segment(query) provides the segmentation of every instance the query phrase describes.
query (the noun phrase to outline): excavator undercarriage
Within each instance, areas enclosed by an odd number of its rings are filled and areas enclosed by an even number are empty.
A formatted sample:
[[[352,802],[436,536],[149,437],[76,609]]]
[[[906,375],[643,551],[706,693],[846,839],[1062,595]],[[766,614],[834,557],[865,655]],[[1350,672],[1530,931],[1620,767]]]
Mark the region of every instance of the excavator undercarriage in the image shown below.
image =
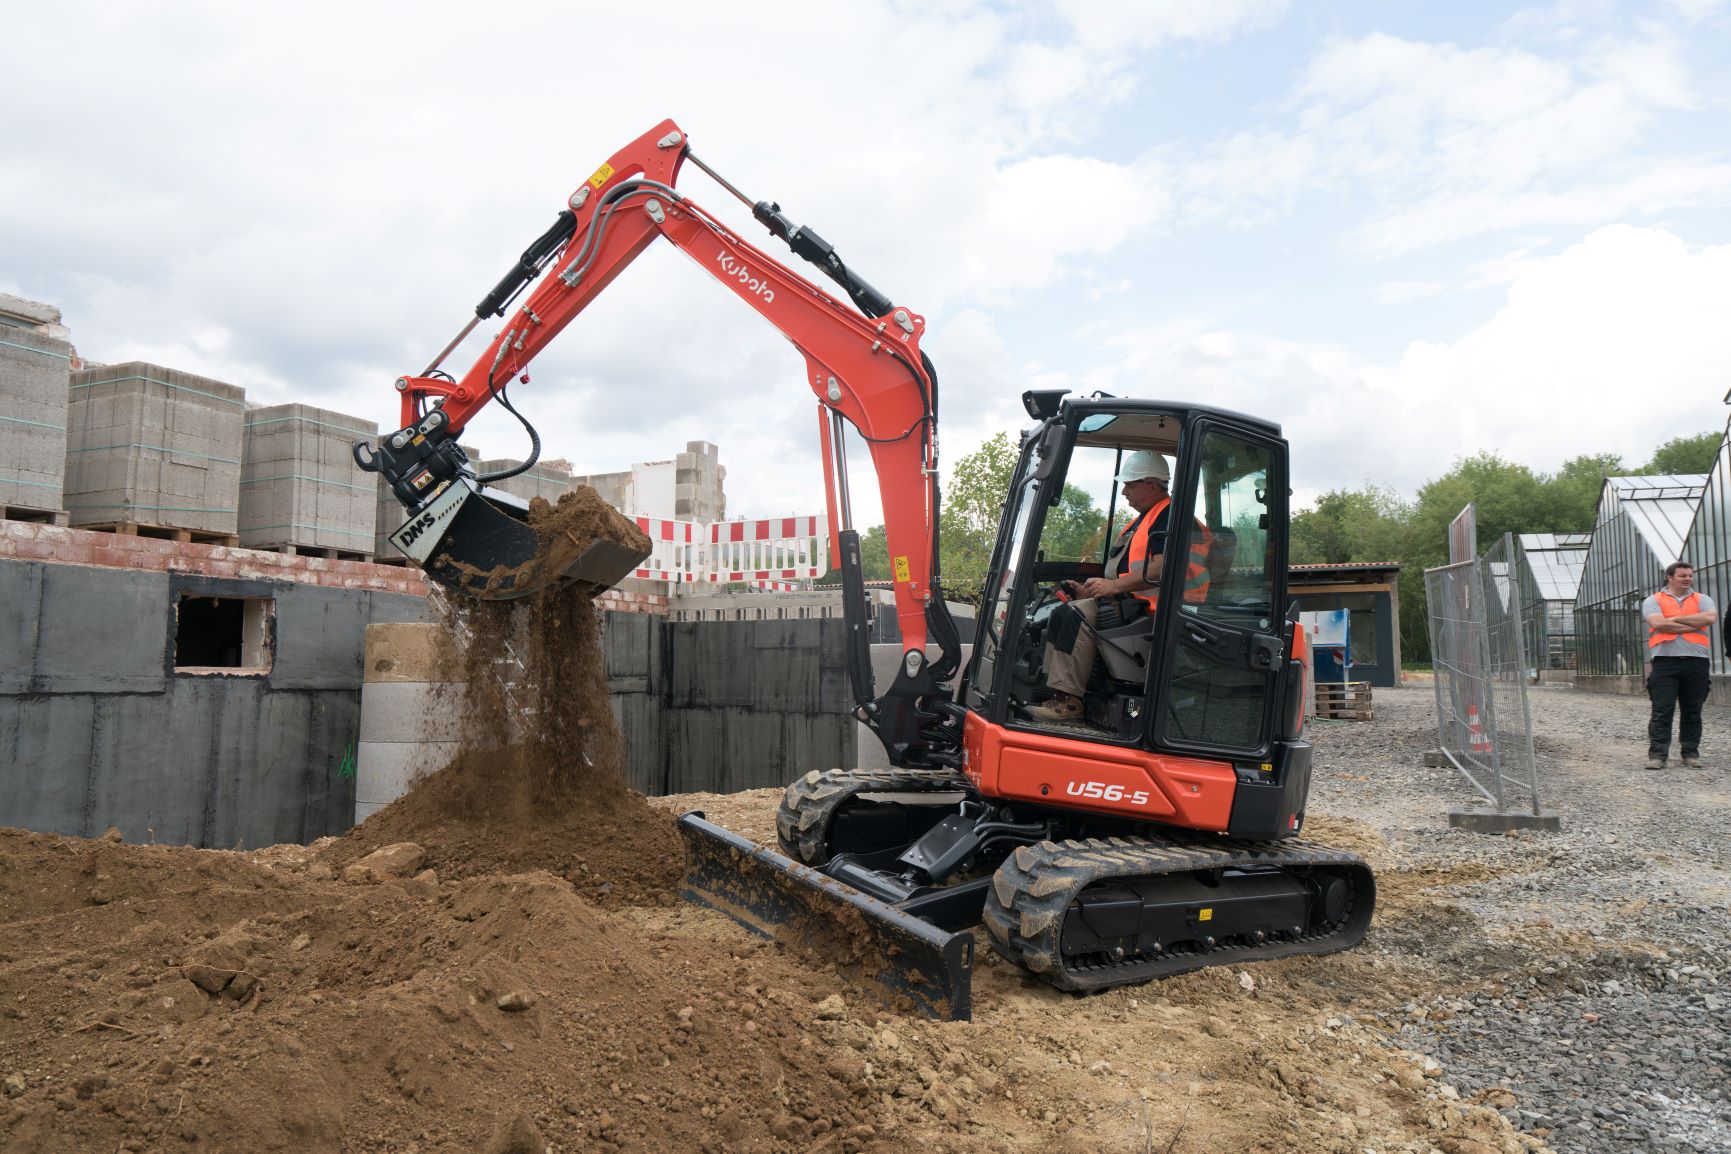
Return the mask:
[[[1245,841],[1111,822],[1090,822],[1063,811],[1012,813],[982,802],[961,773],[894,769],[810,772],[788,787],[776,816],[780,853],[743,843],[720,868],[695,868],[687,878],[687,896],[763,926],[797,924],[826,904],[853,905],[895,940],[871,957],[881,965],[853,976],[876,986],[888,1003],[909,1000],[930,1015],[966,1018],[971,1006],[969,957],[958,941],[982,924],[993,951],[1062,990],[1092,993],[1212,966],[1346,950],[1364,938],[1374,903],[1374,878],[1358,856],[1299,840]],[[698,814],[687,814],[680,822],[694,856],[712,855],[718,835]],[[789,890],[806,895],[789,916]],[[1090,826],[1118,831],[1090,837]]]

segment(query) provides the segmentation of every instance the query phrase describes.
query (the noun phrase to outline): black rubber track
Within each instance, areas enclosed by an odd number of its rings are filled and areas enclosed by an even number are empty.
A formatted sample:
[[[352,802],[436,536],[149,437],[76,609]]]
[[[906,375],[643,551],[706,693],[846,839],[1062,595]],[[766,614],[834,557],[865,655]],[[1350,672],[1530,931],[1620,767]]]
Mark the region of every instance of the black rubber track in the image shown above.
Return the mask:
[[[1212,966],[1306,954],[1325,954],[1350,948],[1364,938],[1374,904],[1374,879],[1368,866],[1356,855],[1301,841],[1261,842],[1158,840],[1143,838],[1110,838],[1041,843],[1016,849],[996,871],[985,903],[984,924],[994,950],[1058,988],[1078,992],[1094,992]],[[1348,878],[1351,888],[1348,909],[1338,922],[1301,935],[1272,936],[1260,943],[1223,943],[1209,950],[1174,951],[1150,957],[1129,957],[1119,962],[1073,967],[1065,963],[1059,939],[1070,903],[1089,885],[1116,879],[1271,866],[1297,869],[1330,865]]]
[[[898,793],[972,791],[972,784],[960,773],[952,770],[882,769],[810,771],[787,787],[776,815],[777,840],[783,852],[800,863],[815,867],[824,864],[830,858],[828,836],[835,815],[849,800],[862,793],[894,792]]]

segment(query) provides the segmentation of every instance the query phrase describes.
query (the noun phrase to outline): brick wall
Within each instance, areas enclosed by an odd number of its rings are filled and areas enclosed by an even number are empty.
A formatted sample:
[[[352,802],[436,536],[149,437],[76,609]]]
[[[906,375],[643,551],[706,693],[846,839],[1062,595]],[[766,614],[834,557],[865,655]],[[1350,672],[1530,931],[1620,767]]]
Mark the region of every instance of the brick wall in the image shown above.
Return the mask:
[[[418,570],[410,567],[292,555],[239,548],[67,528],[52,525],[0,520],[0,558],[195,574],[209,577],[280,580],[327,587],[426,596],[428,585]],[[597,607],[605,611],[667,614],[667,596],[657,594],[611,590],[597,599]]]

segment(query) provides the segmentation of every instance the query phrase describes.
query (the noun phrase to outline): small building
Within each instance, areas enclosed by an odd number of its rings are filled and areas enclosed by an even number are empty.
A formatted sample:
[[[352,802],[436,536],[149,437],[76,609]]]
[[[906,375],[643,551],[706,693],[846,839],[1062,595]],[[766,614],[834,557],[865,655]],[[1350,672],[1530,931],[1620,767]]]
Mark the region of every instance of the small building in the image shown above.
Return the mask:
[[[1398,581],[1401,564],[1397,562],[1375,563],[1307,564],[1289,566],[1288,590],[1303,612],[1343,609],[1351,611],[1349,628],[1353,661],[1352,679],[1383,687],[1393,687],[1399,684],[1401,656]]]
[[[1637,693],[1643,674],[1647,632],[1640,613],[1641,601],[1665,582],[1664,568],[1683,556],[1709,478],[1704,475],[1651,475],[1606,478],[1603,486],[1593,534],[1585,559],[1575,610],[1577,687]]]

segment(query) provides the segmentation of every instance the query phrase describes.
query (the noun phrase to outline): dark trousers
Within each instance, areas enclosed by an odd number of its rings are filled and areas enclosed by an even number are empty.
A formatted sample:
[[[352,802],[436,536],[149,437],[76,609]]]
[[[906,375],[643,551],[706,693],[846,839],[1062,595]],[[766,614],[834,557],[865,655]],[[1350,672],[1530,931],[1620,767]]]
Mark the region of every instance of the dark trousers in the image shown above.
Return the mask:
[[[1708,658],[1659,656],[1653,659],[1648,685],[1651,708],[1649,727],[1649,757],[1666,759],[1670,746],[1673,715],[1681,704],[1679,742],[1682,756],[1688,758],[1698,757],[1702,726],[1702,706],[1710,691],[1710,663]]]

